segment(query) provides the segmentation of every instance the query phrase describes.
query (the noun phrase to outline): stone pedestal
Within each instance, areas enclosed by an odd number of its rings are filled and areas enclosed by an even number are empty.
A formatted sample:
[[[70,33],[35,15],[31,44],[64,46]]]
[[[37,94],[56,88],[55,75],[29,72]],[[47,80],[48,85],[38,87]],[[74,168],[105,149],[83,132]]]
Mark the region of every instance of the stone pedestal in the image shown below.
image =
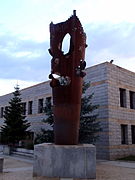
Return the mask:
[[[35,145],[34,150],[34,161],[33,172],[33,176],[41,176],[49,178],[60,178],[58,179],[66,178],[70,178],[75,179],[73,178],[88,179],[92,179],[96,178],[96,151],[95,146],[89,144],[75,145],[62,145],[46,144],[47,143],[43,144]]]

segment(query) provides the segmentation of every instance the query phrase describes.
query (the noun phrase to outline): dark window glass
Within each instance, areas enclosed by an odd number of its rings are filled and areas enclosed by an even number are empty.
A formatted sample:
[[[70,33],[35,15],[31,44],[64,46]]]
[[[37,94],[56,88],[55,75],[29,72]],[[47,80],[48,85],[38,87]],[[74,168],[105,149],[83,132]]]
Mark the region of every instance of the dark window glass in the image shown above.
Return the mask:
[[[51,97],[46,97],[46,102],[50,102],[49,103],[51,102]]]
[[[131,109],[135,109],[135,92],[130,91],[129,93],[130,99],[130,107]]]
[[[0,117],[3,118],[4,112],[4,108],[2,106],[1,109]]]
[[[5,106],[5,111],[9,110],[8,109],[8,106]]]
[[[128,126],[126,125],[121,125],[121,144],[128,144]]]
[[[126,107],[126,90],[121,88],[119,89],[120,91],[120,106],[122,107]]]
[[[51,97],[47,97],[45,103],[46,104],[45,106],[45,110],[46,112],[48,108],[51,109],[52,105],[51,101]],[[46,110],[46,108],[47,108],[47,109]]]
[[[28,104],[28,114],[32,114],[32,109],[33,101],[29,101]]]
[[[43,99],[39,99],[38,102],[38,113],[43,113]]]
[[[131,125],[131,129],[132,137],[132,144],[135,144],[135,125]]]
[[[22,103],[21,102],[22,108],[22,115],[26,115],[26,102]]]

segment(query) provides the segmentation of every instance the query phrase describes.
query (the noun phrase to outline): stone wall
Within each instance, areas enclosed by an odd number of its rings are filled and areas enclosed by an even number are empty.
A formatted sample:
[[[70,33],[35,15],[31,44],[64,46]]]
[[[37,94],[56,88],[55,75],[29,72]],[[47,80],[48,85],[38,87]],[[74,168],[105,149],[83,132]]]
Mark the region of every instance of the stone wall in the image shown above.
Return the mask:
[[[103,159],[108,159],[109,157],[109,153],[108,149],[109,143],[109,135],[108,137],[109,131],[109,127],[108,120],[109,116],[108,111],[108,82],[107,69],[107,65],[106,63],[102,63],[102,64],[91,67],[87,69],[87,75],[85,81],[90,82],[90,87],[87,93],[90,94],[94,93],[92,101],[93,105],[99,105],[99,107],[97,111],[95,112],[98,114],[98,118],[97,121],[100,121],[100,126],[101,124],[102,131],[100,134],[99,140],[97,141],[96,145],[97,153],[97,157]]]
[[[130,102],[129,91],[131,91],[135,92],[135,73],[132,72],[112,64],[109,63],[107,64],[108,68],[109,85],[108,92],[108,99],[109,105],[108,109],[109,113],[109,137],[110,159],[113,159],[118,158],[129,155],[135,155],[135,144],[132,144],[131,131],[131,125],[135,125],[135,109],[131,109],[130,106]],[[127,125],[128,131],[128,140],[127,144],[121,144],[121,126],[122,124]],[[120,95],[119,88],[122,88],[126,90],[126,102],[127,106],[125,107],[120,107]]]
[[[135,144],[132,144],[132,140],[131,125],[135,125],[135,109],[131,109],[130,106],[130,102],[129,91],[131,91],[135,92],[135,73],[120,67],[107,62],[91,67],[87,69],[87,74],[86,79],[87,81],[91,81],[91,86],[89,92],[94,92],[93,104],[99,104],[98,114],[99,113],[98,119],[101,123],[102,131],[100,134],[100,138],[98,142],[96,143],[97,151],[97,156],[98,158],[107,159],[114,159],[129,155],[135,155]],[[120,93],[119,89],[122,88],[126,90],[126,104],[127,104],[126,108],[124,107],[120,107]],[[125,144],[121,144],[121,125],[124,125],[122,124],[127,125],[127,143]]]

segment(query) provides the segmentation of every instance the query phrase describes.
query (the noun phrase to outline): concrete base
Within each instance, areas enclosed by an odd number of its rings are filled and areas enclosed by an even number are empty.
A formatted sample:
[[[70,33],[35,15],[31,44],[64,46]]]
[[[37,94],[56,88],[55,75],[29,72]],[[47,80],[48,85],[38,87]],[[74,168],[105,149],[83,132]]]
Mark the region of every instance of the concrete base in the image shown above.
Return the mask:
[[[48,144],[44,143],[46,144],[35,145],[34,150],[34,161],[33,172],[33,176],[41,176],[49,178],[58,178],[62,179],[65,178],[69,178],[94,179],[96,178],[96,151],[95,146],[89,144],[77,145],[60,145]]]

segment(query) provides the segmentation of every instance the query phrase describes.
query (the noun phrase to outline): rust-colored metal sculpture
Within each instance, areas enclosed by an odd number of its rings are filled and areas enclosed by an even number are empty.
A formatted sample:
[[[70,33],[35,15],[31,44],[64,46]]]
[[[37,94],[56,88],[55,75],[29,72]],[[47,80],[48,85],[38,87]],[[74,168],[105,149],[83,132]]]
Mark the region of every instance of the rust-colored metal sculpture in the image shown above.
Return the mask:
[[[82,90],[82,79],[86,74],[83,70],[85,69],[86,63],[84,60],[85,55],[86,41],[86,36],[83,30],[81,23],[76,15],[75,9],[73,14],[67,21],[60,23],[56,24],[50,23],[50,47],[49,52],[52,56],[51,65],[51,73],[48,77],[51,79],[50,86],[52,87],[53,101],[54,124],[54,128],[55,144],[64,145],[73,145],[78,144],[78,136],[80,117],[81,98]],[[62,50],[62,42],[67,33],[70,35],[70,46],[69,51],[66,55]],[[59,78],[55,78],[54,75],[55,74],[59,75]]]

